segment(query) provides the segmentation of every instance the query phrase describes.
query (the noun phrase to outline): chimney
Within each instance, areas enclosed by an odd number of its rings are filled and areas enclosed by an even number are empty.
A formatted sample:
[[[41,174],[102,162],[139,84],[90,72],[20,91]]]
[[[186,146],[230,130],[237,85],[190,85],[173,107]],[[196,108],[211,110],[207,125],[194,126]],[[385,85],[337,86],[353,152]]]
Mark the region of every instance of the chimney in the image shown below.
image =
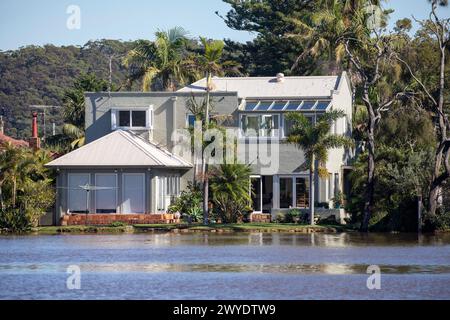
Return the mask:
[[[36,150],[40,149],[40,140],[38,136],[37,116],[38,115],[37,112],[33,112],[32,115],[32,135],[30,139],[29,140],[29,145],[32,149]]]
[[[277,82],[281,83],[284,82],[285,78],[285,75],[282,73],[278,73],[276,76]]]
[[[4,123],[3,116],[0,116],[0,134],[4,134]]]

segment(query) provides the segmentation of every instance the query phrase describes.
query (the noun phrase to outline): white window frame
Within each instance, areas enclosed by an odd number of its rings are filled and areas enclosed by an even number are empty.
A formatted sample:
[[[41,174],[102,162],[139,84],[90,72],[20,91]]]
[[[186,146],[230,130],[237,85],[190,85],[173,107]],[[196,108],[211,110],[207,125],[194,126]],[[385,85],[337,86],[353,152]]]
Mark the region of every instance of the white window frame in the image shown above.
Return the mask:
[[[111,126],[112,130],[122,129],[125,130],[152,130],[154,123],[154,115],[153,104],[148,107],[135,107],[113,108],[111,110]],[[140,127],[142,126],[137,127],[133,126],[132,122],[132,118],[131,111],[146,111],[146,127]],[[120,121],[118,113],[122,111],[128,111],[130,115],[130,126],[120,126],[119,123]]]
[[[116,187],[115,192],[116,196],[116,200],[115,204],[116,214],[119,213],[118,202],[119,202],[118,195],[119,197],[118,190],[118,174],[116,173],[108,173],[104,172],[106,173],[95,173],[94,178],[95,184],[97,187],[97,177],[100,176],[110,176],[114,175],[115,177],[115,183]],[[94,207],[96,214],[97,212],[97,192],[99,191],[95,191],[94,202]]]
[[[249,182],[249,194],[251,198],[252,196],[251,192],[252,184],[252,179],[259,179],[260,183],[260,211],[253,211],[253,213],[262,213],[263,211],[263,185],[262,176],[260,175],[250,175]],[[252,209],[254,209],[253,207]]]
[[[284,209],[297,208],[296,197],[296,179],[298,178],[302,178],[306,180],[309,185],[309,175],[305,174],[297,174],[295,175],[278,175],[278,189],[276,197],[277,196],[279,209]],[[290,208],[281,208],[280,199],[281,192],[280,181],[282,178],[286,178],[291,179],[292,187],[292,197],[291,204]]]
[[[121,212],[122,213],[124,213],[123,202],[123,201],[125,197],[125,176],[139,176],[143,177],[142,181],[143,181],[142,189],[143,203],[143,214],[147,213],[146,212],[146,190],[145,183],[146,185],[145,173],[122,173],[122,182],[121,184],[122,190],[121,194],[122,198],[122,202],[120,206]],[[131,213],[135,213],[137,212],[133,212]]]
[[[156,176],[155,199],[156,197],[156,212],[166,212],[168,208],[167,199],[171,200],[171,197],[178,197],[181,192],[181,176],[178,174],[171,174],[167,175]],[[169,179],[175,179],[175,184],[176,194],[170,194],[166,191],[169,185]],[[160,208],[160,199],[163,202],[164,208]],[[162,187],[163,193],[161,195],[161,185],[163,183]],[[164,199],[160,198],[164,196]]]
[[[239,139],[255,139],[253,140],[261,139],[268,139],[277,140],[280,138],[281,128],[281,123],[282,113],[276,113],[254,112],[243,112],[239,114]],[[244,132],[243,123],[243,116],[249,116],[258,117],[258,129],[255,136],[249,136]],[[272,129],[272,136],[261,136],[262,130],[267,130],[262,128],[262,121],[264,117],[268,117],[272,117],[272,125],[276,123],[273,119],[276,115],[278,118],[278,129]],[[276,135],[276,130],[278,130]]]

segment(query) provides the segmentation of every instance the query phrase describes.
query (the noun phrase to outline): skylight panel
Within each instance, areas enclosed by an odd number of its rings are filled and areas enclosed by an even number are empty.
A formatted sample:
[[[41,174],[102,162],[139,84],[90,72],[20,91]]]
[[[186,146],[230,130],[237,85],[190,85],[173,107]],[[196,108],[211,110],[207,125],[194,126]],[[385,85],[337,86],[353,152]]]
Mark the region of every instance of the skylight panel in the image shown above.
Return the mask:
[[[304,101],[304,103],[302,105],[299,110],[312,110],[315,105],[316,105],[317,101]]]
[[[259,101],[248,101],[250,102],[246,102],[245,107],[245,111],[253,111],[259,103]]]
[[[285,110],[288,111],[293,111],[297,110],[300,105],[301,105],[302,101],[289,101],[289,103],[286,108]]]
[[[260,102],[256,109],[254,110],[257,111],[267,111],[273,103],[273,101],[268,101],[270,102]]]
[[[271,108],[271,110],[275,111],[279,111],[283,110],[287,103],[287,101],[275,101],[275,102]]]
[[[332,101],[319,101],[316,107],[315,108],[316,110],[320,110],[324,111],[330,106],[331,102]]]

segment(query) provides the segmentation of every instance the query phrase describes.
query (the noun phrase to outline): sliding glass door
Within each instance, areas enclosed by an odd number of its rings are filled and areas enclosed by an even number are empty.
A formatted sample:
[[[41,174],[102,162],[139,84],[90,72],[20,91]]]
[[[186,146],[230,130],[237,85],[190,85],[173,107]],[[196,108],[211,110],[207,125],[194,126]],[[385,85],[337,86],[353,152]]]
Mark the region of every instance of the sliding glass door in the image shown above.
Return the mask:
[[[89,206],[87,196],[88,198],[88,192],[81,187],[90,184],[90,174],[86,173],[74,173],[72,174],[68,174],[68,211],[72,213],[87,213],[89,209],[88,208]]]
[[[140,214],[145,213],[145,173],[124,173],[122,176],[122,195],[123,199],[122,204],[122,213],[135,214]]]
[[[112,174],[107,173],[103,174],[95,174],[95,183],[98,188],[95,192],[95,197],[96,213],[117,213],[117,174]]]
[[[286,209],[289,208],[309,208],[309,179],[305,177],[287,176],[289,177],[279,177],[279,194],[280,208]]]

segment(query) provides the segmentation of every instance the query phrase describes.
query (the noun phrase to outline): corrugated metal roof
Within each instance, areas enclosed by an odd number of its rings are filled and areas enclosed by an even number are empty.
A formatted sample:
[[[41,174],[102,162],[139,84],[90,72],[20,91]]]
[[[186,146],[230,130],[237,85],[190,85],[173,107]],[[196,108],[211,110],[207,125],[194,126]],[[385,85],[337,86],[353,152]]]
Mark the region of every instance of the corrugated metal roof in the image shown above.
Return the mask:
[[[23,140],[18,140],[8,136],[2,133],[0,133],[0,144],[9,142],[13,145],[17,147],[29,147],[29,143]]]
[[[268,97],[272,98],[283,97],[331,97],[333,90],[337,90],[339,84],[340,76],[308,76],[304,77],[284,77],[283,82],[278,82],[276,77],[213,77],[213,91],[230,92],[238,92],[239,98],[263,98]],[[204,78],[179,90],[179,92],[204,92],[206,89],[206,79]]]
[[[154,167],[177,168],[189,168],[193,166],[190,163],[179,157],[172,154],[166,150],[142,138],[131,132],[122,130],[117,130],[103,137],[65,155],[47,164],[48,167],[97,167],[101,166],[110,167]]]

